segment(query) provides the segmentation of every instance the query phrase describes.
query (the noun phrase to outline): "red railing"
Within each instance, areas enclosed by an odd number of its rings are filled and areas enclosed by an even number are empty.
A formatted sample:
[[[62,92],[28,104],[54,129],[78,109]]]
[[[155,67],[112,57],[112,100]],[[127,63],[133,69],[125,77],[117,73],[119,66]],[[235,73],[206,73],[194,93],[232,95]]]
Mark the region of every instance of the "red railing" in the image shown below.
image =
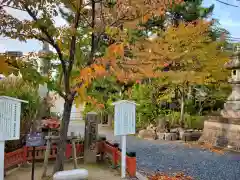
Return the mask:
[[[4,168],[6,169],[16,165],[20,164],[24,162],[26,162],[26,153],[24,148],[20,148],[22,149],[19,149],[13,152],[7,153],[5,153],[4,164]]]
[[[33,148],[24,146],[24,147],[15,151],[7,153],[5,153],[4,165],[5,169],[15,166],[19,164],[23,164],[27,162],[32,160],[32,154]],[[36,147],[35,150],[35,159],[38,160],[43,160],[44,158],[44,154],[46,150],[46,146],[41,146],[43,147]],[[49,158],[49,159],[53,159],[56,158],[57,151],[57,147],[56,146],[52,146],[50,151]],[[71,144],[67,144],[65,155],[68,160],[72,155],[72,146]],[[76,144],[76,148],[77,156],[83,155],[83,144]]]
[[[26,163],[27,161],[31,161],[32,159],[32,152],[33,148],[24,146],[26,147],[24,147],[13,152],[5,153],[4,168],[5,170],[9,168],[13,167],[17,165]],[[115,147],[111,144],[104,141],[100,141],[97,145],[98,153],[103,154],[101,155],[107,154],[112,160],[113,166],[116,167],[120,161],[121,157],[121,153],[119,151],[117,147]],[[130,157],[128,155],[126,161],[127,171],[132,178],[136,175],[136,157]],[[44,160],[44,154],[46,150],[46,146],[41,146],[43,147],[36,147],[35,150],[35,156],[36,160]],[[77,156],[83,156],[84,151],[84,147],[83,144],[76,144],[76,148]],[[65,155],[67,159],[68,159],[72,157],[72,145],[67,143]],[[52,146],[50,151],[49,158],[50,159],[55,159],[56,157],[57,151],[57,147],[56,146]]]
[[[117,167],[121,160],[121,153],[118,148],[119,147],[114,147],[112,144],[108,143],[105,142],[104,145],[104,152],[110,156],[112,160],[112,163],[114,167]],[[134,157],[126,156],[126,165],[127,171],[130,177],[135,177],[136,175],[136,157]]]

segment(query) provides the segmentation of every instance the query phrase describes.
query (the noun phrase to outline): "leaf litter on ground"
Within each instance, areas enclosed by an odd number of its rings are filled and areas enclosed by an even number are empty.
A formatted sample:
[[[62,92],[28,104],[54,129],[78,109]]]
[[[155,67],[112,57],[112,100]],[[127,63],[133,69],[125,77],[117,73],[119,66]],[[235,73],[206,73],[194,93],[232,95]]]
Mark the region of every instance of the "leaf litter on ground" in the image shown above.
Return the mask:
[[[180,172],[181,173],[177,173],[174,175],[170,176],[166,174],[162,173],[157,173],[153,175],[149,176],[148,177],[149,180],[194,180],[192,177],[184,175],[184,173]]]
[[[186,143],[184,144],[190,148],[199,148],[203,150],[209,150],[211,152],[218,153],[216,154],[224,155],[224,153],[225,153],[223,149],[216,147],[215,148],[212,144],[208,143],[203,143],[196,142],[192,143]]]

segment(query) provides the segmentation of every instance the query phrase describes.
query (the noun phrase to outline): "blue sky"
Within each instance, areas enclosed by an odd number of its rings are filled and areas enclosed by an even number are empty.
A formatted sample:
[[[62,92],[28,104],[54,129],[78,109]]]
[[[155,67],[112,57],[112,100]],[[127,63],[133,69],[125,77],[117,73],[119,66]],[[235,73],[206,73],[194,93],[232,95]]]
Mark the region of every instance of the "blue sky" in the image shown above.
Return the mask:
[[[213,13],[213,17],[220,20],[221,25],[229,31],[233,37],[239,37],[240,39],[240,11],[240,7],[236,8],[236,7],[227,6],[218,2],[214,0],[204,0],[204,6],[208,6],[212,4],[215,4],[215,8]],[[41,43],[37,41],[28,41],[27,43],[21,42],[15,41],[17,40],[12,40],[1,37],[0,38],[0,52],[4,52],[7,50],[15,51],[30,52],[37,51],[41,49]],[[234,0],[221,0],[229,3],[240,6],[240,1]],[[22,13],[16,12],[15,11],[12,13],[19,17],[19,15],[23,18],[27,16]],[[61,19],[57,19],[56,22],[58,25],[62,25],[64,23]]]

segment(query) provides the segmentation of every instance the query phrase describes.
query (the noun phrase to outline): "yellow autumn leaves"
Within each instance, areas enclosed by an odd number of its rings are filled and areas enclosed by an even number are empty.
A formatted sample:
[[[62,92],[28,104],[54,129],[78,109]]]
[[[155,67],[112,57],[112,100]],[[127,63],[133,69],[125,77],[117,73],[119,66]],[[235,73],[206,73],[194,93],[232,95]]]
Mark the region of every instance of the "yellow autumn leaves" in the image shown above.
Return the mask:
[[[9,74],[13,72],[13,70],[17,69],[13,67],[8,64],[9,59],[10,60],[6,55],[2,54],[0,54],[0,74],[8,75]]]
[[[79,77],[75,79],[75,83],[82,83],[81,87],[77,87],[75,90],[77,91],[78,95],[76,99],[75,98],[75,102],[77,106],[85,101],[93,100],[87,96],[87,94],[86,90],[91,84],[93,80],[99,77],[104,77],[107,73],[106,69],[103,65],[97,64],[92,64],[91,66],[83,68],[80,72],[80,76]]]
[[[209,78],[209,74],[214,75],[221,76],[218,72],[223,72],[223,66],[226,61],[228,61],[228,57],[226,53],[219,50],[221,42],[212,41],[209,35],[210,26],[210,22],[200,20],[193,23],[182,23],[177,27],[170,27],[165,31],[161,37],[159,36],[152,40],[145,39],[139,42],[132,47],[135,57],[138,62],[147,62],[150,64],[147,67],[153,71],[153,69],[162,69],[164,63],[168,63],[174,65],[173,69],[164,72],[158,71],[159,72],[154,74],[160,77],[165,76],[169,77],[173,81],[177,81],[182,82],[186,81],[196,83],[203,83],[207,80],[213,81],[213,76],[210,80]],[[222,73],[222,76],[226,77],[226,74]],[[147,74],[152,74],[149,70]],[[146,71],[146,67],[142,69]],[[219,79],[219,77],[214,77],[214,78]]]

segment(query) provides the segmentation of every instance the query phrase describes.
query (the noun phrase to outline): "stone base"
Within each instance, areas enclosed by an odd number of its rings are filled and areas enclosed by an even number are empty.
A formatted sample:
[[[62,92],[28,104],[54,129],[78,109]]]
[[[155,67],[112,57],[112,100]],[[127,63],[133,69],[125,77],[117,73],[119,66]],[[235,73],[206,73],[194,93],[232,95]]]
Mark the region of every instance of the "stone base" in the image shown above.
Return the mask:
[[[209,119],[204,122],[204,128],[203,133],[199,140],[199,142],[208,143],[213,144],[211,145],[216,146],[224,148],[230,148],[234,150],[240,151],[240,120],[238,119],[228,119],[220,117],[209,117]]]
[[[173,141],[177,140],[177,133],[165,133],[165,138],[164,139],[168,141]]]

